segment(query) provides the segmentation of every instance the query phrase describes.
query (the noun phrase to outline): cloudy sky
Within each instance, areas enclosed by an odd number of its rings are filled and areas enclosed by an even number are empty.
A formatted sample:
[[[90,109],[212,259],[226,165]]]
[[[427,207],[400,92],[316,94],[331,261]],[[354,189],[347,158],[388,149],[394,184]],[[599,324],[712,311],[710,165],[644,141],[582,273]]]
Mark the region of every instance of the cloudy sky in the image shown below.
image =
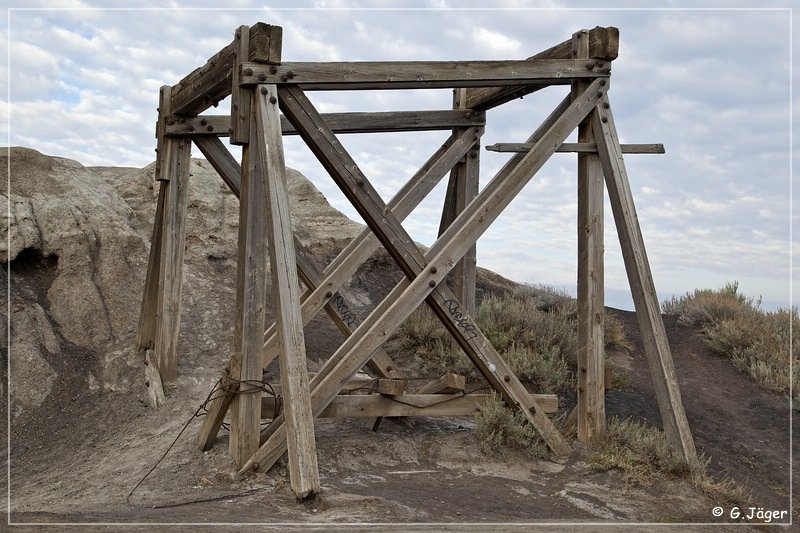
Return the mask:
[[[662,299],[700,287],[717,287],[737,279],[744,294],[763,298],[763,307],[789,306],[792,290],[796,304],[800,290],[791,287],[792,172],[792,15],[789,2],[762,2],[758,10],[746,2],[706,2],[712,9],[686,9],[687,1],[652,3],[658,9],[635,9],[635,2],[608,2],[603,9],[586,7],[601,3],[558,1],[452,2],[448,0],[403,2],[420,9],[394,9],[399,2],[364,1],[268,2],[269,8],[246,0],[228,0],[226,10],[213,10],[214,3],[175,1],[129,3],[131,9],[119,9],[123,2],[66,0],[6,2],[5,26],[8,65],[0,69],[9,91],[0,108],[9,145],[22,145],[91,165],[143,166],[154,160],[154,127],[159,85],[175,83],[231,41],[236,27],[261,21],[283,26],[283,60],[291,61],[521,59],[565,40],[581,28],[616,25],[620,30],[620,57],[614,62],[610,96],[622,142],[665,144],[666,155],[628,155],[626,162],[655,281]],[[576,156],[557,153],[478,243],[478,263],[518,281],[549,284],[574,293],[576,274]],[[346,136],[342,141],[387,200],[447,137],[446,132]],[[309,96],[321,111],[447,109],[451,102],[450,90],[355,93],[314,93]],[[484,144],[524,141],[567,91],[556,86],[489,112]],[[606,208],[606,280],[608,304],[632,308],[610,207]],[[304,172],[338,208],[358,218],[321,167],[296,138],[286,138],[287,164]],[[435,239],[444,188],[440,186],[404,224],[415,239],[428,245]],[[485,185],[508,156],[482,151],[481,180]],[[216,112],[227,112],[224,101]]]

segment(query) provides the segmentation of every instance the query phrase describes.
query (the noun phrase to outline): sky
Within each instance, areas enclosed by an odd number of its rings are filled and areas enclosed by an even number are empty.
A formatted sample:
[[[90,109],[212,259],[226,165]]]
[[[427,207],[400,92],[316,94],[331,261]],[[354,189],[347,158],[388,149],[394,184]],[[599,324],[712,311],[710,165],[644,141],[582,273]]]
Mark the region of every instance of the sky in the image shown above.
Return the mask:
[[[173,85],[230,42],[237,26],[262,21],[283,27],[283,61],[444,60],[522,59],[563,41],[582,28],[614,25],[620,29],[620,57],[613,62],[609,97],[622,143],[664,143],[665,155],[627,155],[625,161],[655,283],[661,300],[699,288],[717,288],[732,281],[768,309],[796,305],[800,291],[797,260],[792,261],[792,228],[798,220],[793,185],[791,128],[797,117],[791,89],[797,46],[793,40],[791,3],[706,2],[700,10],[691,2],[651,2],[649,9],[638,9],[635,2],[515,1],[485,2],[417,1],[407,2],[257,2],[229,0],[222,11],[209,2],[167,1],[134,3],[69,0],[6,2],[2,29],[9,62],[0,68],[8,92],[0,103],[0,124],[9,145],[30,147],[47,154],[74,159],[86,165],[145,166],[154,160],[156,110],[160,85]],[[550,285],[574,295],[577,275],[577,164],[575,154],[555,154],[478,242],[478,264],[517,281]],[[387,201],[449,135],[448,131],[340,136],[342,142],[382,196]],[[316,92],[308,95],[321,112],[450,109],[451,90],[420,91]],[[488,112],[483,145],[524,141],[565,95],[568,87],[552,87]],[[633,309],[611,210],[605,199],[605,277],[607,305]],[[287,165],[304,172],[336,207],[358,221],[358,216],[320,165],[297,137],[285,138]],[[446,179],[403,224],[415,240],[427,245],[435,241]],[[481,150],[481,185],[485,185],[509,156]],[[227,114],[227,99],[214,112]]]

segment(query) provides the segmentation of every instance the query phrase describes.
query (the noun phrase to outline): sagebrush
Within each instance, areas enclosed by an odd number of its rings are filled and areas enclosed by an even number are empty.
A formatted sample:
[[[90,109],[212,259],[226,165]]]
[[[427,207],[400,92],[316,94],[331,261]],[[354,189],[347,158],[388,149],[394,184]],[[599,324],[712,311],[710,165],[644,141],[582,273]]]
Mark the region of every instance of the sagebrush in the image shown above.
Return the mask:
[[[546,287],[522,286],[513,292],[486,297],[477,309],[476,322],[491,343],[505,359],[517,377],[537,392],[552,393],[574,391],[578,342],[577,335],[577,309],[575,300],[562,292]],[[454,346],[450,336],[428,308],[422,306],[408,318],[393,337],[390,345],[392,350],[413,355],[422,371],[433,376],[446,372],[456,372],[473,379],[478,377],[477,370],[460,349]],[[606,314],[605,329],[606,348],[630,349],[622,324],[611,315]]]
[[[675,315],[679,323],[696,330],[704,337],[711,350],[718,355],[730,358],[736,368],[749,374],[756,383],[770,390],[788,392],[791,388],[796,398],[797,392],[798,374],[800,370],[800,350],[797,343],[791,344],[791,333],[800,326],[797,309],[762,310],[759,302],[740,293],[737,282],[732,282],[717,290],[703,289],[663,302],[664,313]],[[790,359],[793,363],[793,376],[790,371]]]

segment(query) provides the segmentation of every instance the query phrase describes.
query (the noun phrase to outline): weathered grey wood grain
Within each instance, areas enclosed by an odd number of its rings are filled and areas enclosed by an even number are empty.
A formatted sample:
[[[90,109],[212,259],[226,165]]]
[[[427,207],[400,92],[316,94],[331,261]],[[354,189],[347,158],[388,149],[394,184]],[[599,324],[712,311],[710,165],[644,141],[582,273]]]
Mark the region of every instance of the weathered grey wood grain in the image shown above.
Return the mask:
[[[485,113],[469,110],[435,110],[429,111],[361,112],[331,113],[322,114],[324,121],[336,134],[426,131],[446,130],[459,127],[481,126],[485,124]],[[227,115],[204,115],[196,117],[180,117],[173,115],[166,118],[165,134],[169,136],[178,135],[178,136],[189,135],[193,137],[208,136],[226,137],[231,133],[231,117]],[[284,135],[297,135],[297,131],[291,123],[281,116],[281,128]]]
[[[275,302],[277,338],[278,342],[282,391],[284,396],[283,413],[287,431],[290,483],[297,498],[303,499],[320,491],[320,485],[307,368],[303,323],[300,308],[300,293],[295,254],[278,106],[278,91],[275,85],[259,85],[255,93],[254,106],[256,137],[251,137],[251,148],[257,151],[259,164],[265,181],[268,209],[266,215],[268,230],[267,236],[271,269],[272,295]],[[253,332],[252,342],[262,349],[264,324],[258,332]],[[260,371],[262,357],[258,352],[256,363]]]
[[[405,61],[383,62],[285,62],[275,67],[254,63],[243,63],[240,83],[245,84],[256,84],[260,82],[291,85],[306,90],[410,89],[542,84],[557,85],[569,84],[573,79],[607,77],[611,71],[606,67],[587,66],[587,62],[570,59],[532,59],[527,60],[493,61]]]
[[[665,154],[665,149],[663,144],[650,143],[652,144],[620,144],[622,154]],[[593,143],[562,143],[556,150],[557,153],[597,153],[597,144]],[[532,143],[496,143],[485,147],[486,151],[501,152],[528,152],[532,146]]]
[[[577,406],[577,435],[580,442],[588,442],[601,438],[606,432],[604,370],[604,319],[603,206],[604,192],[602,166],[596,153],[578,153],[578,176],[578,216],[577,225],[578,257],[577,280],[578,341]],[[589,31],[581,31],[573,34],[573,57],[589,60]],[[590,115],[578,126],[578,142],[582,144],[595,144]],[[587,84],[583,81],[573,82],[572,94],[576,99],[585,89]]]

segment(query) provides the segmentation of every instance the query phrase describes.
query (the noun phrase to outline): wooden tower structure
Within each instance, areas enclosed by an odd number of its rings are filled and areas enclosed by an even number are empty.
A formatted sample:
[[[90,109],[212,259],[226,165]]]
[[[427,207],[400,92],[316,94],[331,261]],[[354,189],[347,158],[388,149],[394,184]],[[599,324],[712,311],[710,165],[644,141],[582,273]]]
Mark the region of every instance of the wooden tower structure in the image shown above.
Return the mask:
[[[521,411],[556,455],[569,453],[572,447],[546,414],[555,410],[555,397],[529,393],[475,323],[475,242],[555,152],[578,152],[578,297],[579,328],[577,429],[579,441],[588,441],[605,431],[603,327],[603,193],[607,189],[668,442],[688,461],[695,459],[695,448],[686,418],[622,154],[660,151],[658,145],[620,145],[609,101],[611,62],[617,57],[619,33],[614,27],[577,31],[571,38],[526,60],[494,61],[330,62],[284,62],[281,58],[281,27],[259,23],[237,29],[234,41],[174,86],[162,86],[159,106],[156,177],[160,187],[136,345],[144,356],[152,402],[161,403],[161,383],[176,379],[190,150],[194,143],[240,200],[234,343],[231,355],[197,438],[199,448],[210,448],[226,415],[231,418],[230,453],[240,469],[268,469],[288,450],[291,485],[300,499],[320,491],[314,435],[315,416],[397,416],[471,413],[480,399],[463,394],[463,377],[448,375],[419,389],[406,391],[403,376],[381,346],[418,306],[427,304],[506,404]],[[323,269],[292,234],[281,136],[299,134],[369,227]],[[343,133],[444,130],[453,132],[390,201],[383,200],[336,136]],[[514,153],[485,187],[479,188],[479,149],[488,110],[551,85],[568,86],[565,98],[524,143],[492,145],[489,149]],[[453,88],[453,108],[439,111],[319,113],[306,96],[307,91],[330,90],[428,89]],[[401,268],[404,277],[363,322],[356,321],[339,290],[380,245]],[[449,178],[439,237],[427,252],[420,250],[400,223],[448,172]],[[347,338],[314,376],[307,373],[303,327],[323,308]],[[282,407],[264,432],[260,431],[261,419],[276,408],[274,399],[261,397],[262,370],[277,358],[280,366]],[[346,396],[339,394],[365,378],[371,380],[373,394]],[[232,97],[230,116],[201,114],[228,96]],[[266,325],[264,306],[271,284],[276,320]],[[241,162],[235,159],[220,139],[242,146]],[[442,281],[453,271],[453,290]],[[577,129],[578,143],[564,142]],[[442,394],[453,395],[452,401],[442,403]],[[391,401],[402,393],[404,402]]]

